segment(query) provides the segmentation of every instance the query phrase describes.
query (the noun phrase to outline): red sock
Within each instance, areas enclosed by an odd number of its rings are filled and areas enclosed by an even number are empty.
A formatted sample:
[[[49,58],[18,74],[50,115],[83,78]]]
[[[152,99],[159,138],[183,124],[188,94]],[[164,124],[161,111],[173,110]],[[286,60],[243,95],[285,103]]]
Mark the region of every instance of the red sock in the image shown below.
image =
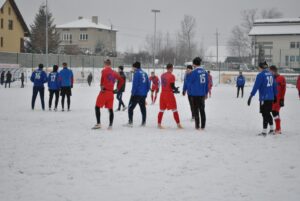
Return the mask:
[[[173,112],[173,115],[176,122],[178,125],[180,122],[179,115],[177,111]]]
[[[152,103],[154,99],[153,98],[153,93],[151,93],[151,97]]]
[[[281,122],[280,118],[276,119],[275,118],[276,130],[281,130]]]
[[[155,93],[154,102],[156,102],[157,97],[157,93],[156,95]]]
[[[158,117],[158,124],[161,124],[164,112],[159,112]]]

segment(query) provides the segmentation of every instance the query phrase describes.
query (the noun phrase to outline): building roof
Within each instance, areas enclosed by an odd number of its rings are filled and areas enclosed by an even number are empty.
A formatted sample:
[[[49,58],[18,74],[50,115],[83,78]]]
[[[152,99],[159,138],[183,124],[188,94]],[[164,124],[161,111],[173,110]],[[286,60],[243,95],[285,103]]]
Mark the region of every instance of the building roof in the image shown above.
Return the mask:
[[[249,31],[249,36],[255,36],[262,35],[260,36],[275,35],[300,35],[300,18],[282,18],[280,19],[260,19],[255,21],[254,24],[253,28]]]
[[[97,24],[91,21],[93,20],[89,19],[82,18],[72,22],[64,24],[55,27],[58,28],[93,28],[98,29],[109,30],[118,31],[115,29],[113,29],[109,26],[99,23]]]
[[[2,7],[0,7],[1,9],[6,1],[10,2],[11,5],[14,10],[14,12],[15,12],[20,23],[24,31],[25,35],[25,36],[29,36],[29,32],[30,33],[26,23],[25,22],[23,16],[22,16],[20,11],[17,6],[14,0],[0,0],[0,6]]]

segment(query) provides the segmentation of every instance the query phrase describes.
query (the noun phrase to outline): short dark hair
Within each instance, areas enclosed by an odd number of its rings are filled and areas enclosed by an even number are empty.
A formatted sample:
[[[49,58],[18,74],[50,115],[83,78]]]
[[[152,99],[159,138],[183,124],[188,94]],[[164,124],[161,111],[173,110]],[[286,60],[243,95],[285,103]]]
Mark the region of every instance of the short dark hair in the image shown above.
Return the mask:
[[[270,70],[277,73],[278,71],[278,69],[275,65],[271,65],[270,68]]]
[[[43,64],[39,64],[38,66],[41,70],[44,66]]]
[[[260,68],[264,69],[268,67],[268,65],[266,61],[262,62],[260,62],[259,65]]]
[[[193,69],[192,65],[187,65],[187,67],[185,68],[192,70]]]
[[[210,71],[206,71],[209,73],[210,73]]]
[[[122,71],[123,71],[124,67],[125,66],[119,66],[118,68]]]
[[[167,64],[166,68],[169,69],[173,68],[173,64],[169,63],[170,64]]]
[[[141,67],[141,63],[137,61],[132,65],[135,69],[136,68],[140,69]]]
[[[106,59],[104,62],[105,65],[111,65],[111,60],[110,59]]]
[[[58,65],[53,65],[53,71],[56,72],[57,72],[58,68]]]
[[[67,66],[67,63],[65,62],[62,63],[63,66]]]
[[[194,65],[199,66],[201,65],[202,59],[200,57],[196,57],[195,59],[194,57],[193,63]]]

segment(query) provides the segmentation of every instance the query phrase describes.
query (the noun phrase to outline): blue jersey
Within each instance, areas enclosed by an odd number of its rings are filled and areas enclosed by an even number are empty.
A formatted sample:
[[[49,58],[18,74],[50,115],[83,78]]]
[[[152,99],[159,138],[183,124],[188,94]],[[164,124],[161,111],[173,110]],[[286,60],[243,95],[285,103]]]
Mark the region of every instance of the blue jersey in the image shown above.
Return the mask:
[[[69,87],[73,86],[73,74],[72,70],[71,70],[66,67],[65,67],[59,72],[59,76],[60,86],[63,87]]]
[[[194,96],[207,96],[209,90],[208,87],[208,82],[209,82],[208,78],[208,74],[202,67],[198,67],[192,71],[189,84],[190,91],[189,95]]]
[[[236,84],[239,88],[240,87],[244,86],[245,84],[245,79],[243,75],[240,75],[237,77]]]
[[[41,69],[36,69],[38,70],[35,70],[32,74],[30,79],[32,83],[33,82],[35,87],[44,87],[44,85],[47,81],[47,76],[46,72]]]
[[[147,73],[146,73],[142,70],[141,69],[137,69],[134,74],[133,79],[132,86],[132,90],[131,92],[133,96],[147,96],[148,93],[150,89],[150,82]]]
[[[57,72],[51,72],[48,76],[48,88],[51,90],[59,90],[60,88],[59,77],[59,73]]]
[[[274,98],[277,94],[277,84],[272,73],[271,72],[267,70],[264,70],[258,74],[256,78],[255,83],[252,90],[251,95],[251,96],[255,96],[256,92],[259,91],[259,100],[261,101],[270,100],[274,100]]]
[[[186,75],[185,73],[184,81],[183,90],[185,93],[186,91],[189,96],[190,94],[190,87],[191,73],[187,73]]]

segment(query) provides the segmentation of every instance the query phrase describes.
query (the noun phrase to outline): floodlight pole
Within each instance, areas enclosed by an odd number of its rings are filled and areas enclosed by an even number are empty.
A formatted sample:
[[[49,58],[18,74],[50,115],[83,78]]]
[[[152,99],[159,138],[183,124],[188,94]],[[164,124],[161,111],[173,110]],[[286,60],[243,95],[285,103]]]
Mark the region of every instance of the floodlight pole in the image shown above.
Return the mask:
[[[46,56],[46,68],[50,67],[49,66],[48,50],[48,0],[46,0],[46,35],[45,33],[46,41],[46,52],[45,50]]]
[[[156,49],[156,17],[157,13],[160,13],[160,10],[154,9],[153,9],[150,11],[154,13],[154,34],[153,49],[153,68],[155,72],[155,65]]]

